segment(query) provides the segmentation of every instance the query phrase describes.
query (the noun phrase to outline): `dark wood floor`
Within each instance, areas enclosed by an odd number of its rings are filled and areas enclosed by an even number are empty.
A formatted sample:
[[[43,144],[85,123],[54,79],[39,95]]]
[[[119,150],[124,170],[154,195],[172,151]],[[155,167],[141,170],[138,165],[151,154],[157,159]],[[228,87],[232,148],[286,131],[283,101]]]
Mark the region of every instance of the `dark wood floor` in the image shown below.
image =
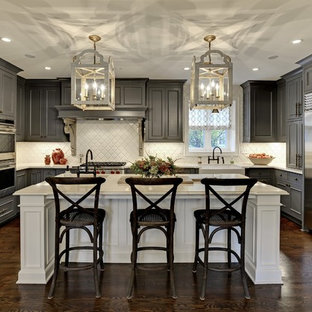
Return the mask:
[[[69,272],[67,279],[61,272],[56,291],[56,297],[52,300],[47,300],[47,293],[50,285],[16,285],[17,274],[19,269],[19,220],[16,219],[0,228],[0,311],[145,311],[257,311],[277,311],[297,312],[312,311],[312,235],[301,231],[297,225],[283,218],[281,222],[281,263],[283,275],[283,285],[262,285],[256,286],[249,282],[249,287],[252,300],[243,300],[243,292],[238,271],[234,273],[230,279],[227,274],[210,272],[207,290],[207,299],[203,302],[198,299],[199,295],[200,277],[197,282],[191,271],[191,264],[175,264],[177,296],[176,300],[169,298],[169,286],[166,272],[158,272],[142,271],[137,278],[137,285],[134,299],[129,301],[125,298],[130,266],[122,264],[107,264],[105,271],[102,276],[102,299],[95,299],[91,271]]]

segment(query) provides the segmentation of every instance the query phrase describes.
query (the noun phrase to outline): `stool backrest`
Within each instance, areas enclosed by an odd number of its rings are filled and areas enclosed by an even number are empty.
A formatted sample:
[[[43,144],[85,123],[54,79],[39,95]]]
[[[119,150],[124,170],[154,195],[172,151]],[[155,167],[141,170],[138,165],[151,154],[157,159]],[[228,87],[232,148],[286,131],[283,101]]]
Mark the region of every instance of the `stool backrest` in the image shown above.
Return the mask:
[[[96,219],[99,201],[99,195],[101,186],[107,179],[100,177],[83,177],[79,178],[75,177],[48,177],[44,180],[51,185],[53,191],[55,203],[56,213],[56,220],[65,215],[75,210],[76,211],[83,212],[92,215]],[[86,192],[76,201],[73,200],[59,188],[63,185],[71,185],[75,186],[82,185],[88,185],[90,186]],[[81,203],[87,198],[95,192],[93,206],[88,208],[93,208],[92,212],[81,206]],[[69,206],[64,210],[60,211],[60,197],[66,200]]]
[[[147,214],[153,210],[153,214],[157,214],[162,217],[161,209],[163,209],[158,205],[162,202],[171,194],[170,203],[170,210],[173,217],[174,207],[177,189],[179,185],[183,182],[183,178],[126,178],[125,182],[130,185],[132,195],[133,205],[133,212],[135,220],[137,219],[137,211],[138,207],[137,200],[138,195],[147,202],[148,206],[145,207]],[[164,194],[156,200],[152,200],[149,198],[138,189],[137,186],[165,186],[167,185],[172,187]]]
[[[257,179],[251,178],[217,179],[219,178],[205,178],[201,180],[201,183],[205,185],[206,207],[206,212],[205,217],[206,223],[209,223],[209,219],[215,215],[219,215],[229,210],[233,215],[238,214],[238,211],[234,208],[234,204],[238,202],[242,198],[242,203],[240,215],[244,216],[240,219],[245,220],[246,211],[247,203],[250,191],[253,186],[257,183]],[[236,186],[242,186],[243,190],[233,199],[232,195],[230,203],[224,199],[215,189],[215,185],[216,187],[222,186],[221,191],[229,191],[229,194],[233,194],[232,190],[227,189],[227,187]],[[211,194],[213,194],[217,200],[223,204],[224,206],[220,208],[213,206],[213,213],[211,210]]]

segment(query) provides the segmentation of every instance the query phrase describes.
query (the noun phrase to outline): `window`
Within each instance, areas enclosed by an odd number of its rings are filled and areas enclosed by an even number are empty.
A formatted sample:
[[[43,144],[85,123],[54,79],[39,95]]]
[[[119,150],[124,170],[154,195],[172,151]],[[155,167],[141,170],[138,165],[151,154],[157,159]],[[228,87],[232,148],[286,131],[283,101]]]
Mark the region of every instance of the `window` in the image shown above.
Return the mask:
[[[211,152],[214,147],[219,146],[224,152],[235,152],[236,142],[235,119],[235,103],[232,106],[219,111],[219,113],[214,113],[210,110],[199,109],[189,110],[188,145],[188,153],[198,153]]]

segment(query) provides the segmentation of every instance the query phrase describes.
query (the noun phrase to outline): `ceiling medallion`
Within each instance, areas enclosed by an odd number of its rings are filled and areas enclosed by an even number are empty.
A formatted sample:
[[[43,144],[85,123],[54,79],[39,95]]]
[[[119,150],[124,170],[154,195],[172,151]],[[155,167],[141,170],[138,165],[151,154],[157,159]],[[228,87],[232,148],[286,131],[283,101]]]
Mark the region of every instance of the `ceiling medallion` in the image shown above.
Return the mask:
[[[104,61],[104,57],[96,49],[96,43],[101,40],[101,37],[97,35],[90,35],[89,38],[93,43],[93,49],[89,49],[82,51],[79,55],[74,56],[72,65],[71,78],[71,104],[83,110],[115,110],[115,73],[112,59],[109,56],[107,62]]]
[[[200,56],[200,60],[196,63],[196,56],[193,57],[191,78],[190,101],[190,109],[207,109],[211,110],[215,113],[232,104],[233,80],[232,65],[231,58],[220,51],[211,49],[211,42],[217,38],[213,35],[208,35],[203,39],[209,43],[209,50],[204,54]]]

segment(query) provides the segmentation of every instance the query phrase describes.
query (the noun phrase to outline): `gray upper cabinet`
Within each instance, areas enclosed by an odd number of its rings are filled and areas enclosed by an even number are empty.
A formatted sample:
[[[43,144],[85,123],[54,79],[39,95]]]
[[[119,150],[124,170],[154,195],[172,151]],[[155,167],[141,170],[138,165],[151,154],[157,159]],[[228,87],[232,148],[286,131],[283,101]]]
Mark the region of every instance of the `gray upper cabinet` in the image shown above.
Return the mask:
[[[67,139],[63,130],[63,121],[57,117],[58,113],[55,106],[60,104],[60,82],[51,80],[43,81],[45,80],[27,80],[26,85],[26,131],[25,140],[28,141],[66,141]]]
[[[71,105],[71,79],[69,78],[60,78],[59,80],[61,84],[61,105]]]
[[[303,108],[302,78],[302,69],[297,69],[282,77],[286,80],[286,98],[287,112],[287,116],[288,120],[291,119],[298,119],[302,118]]]
[[[295,120],[293,121],[289,121],[288,124],[288,128],[286,149],[287,167],[301,169],[303,164],[303,156],[302,158],[303,152],[302,153],[303,147],[303,124],[301,120]]]
[[[149,142],[183,142],[183,87],[185,80],[151,80],[148,84],[147,92],[148,94],[148,105],[147,128],[147,137],[144,139]]]
[[[241,85],[243,88],[243,118],[244,122],[243,127],[243,142],[275,142],[277,138],[277,86],[275,81],[248,81]]]
[[[280,79],[277,83],[277,141],[280,142],[286,142],[286,131],[287,133],[286,126],[287,122],[286,95],[286,84],[284,79]]]
[[[16,140],[17,142],[22,141],[24,141],[25,137],[25,79],[21,77],[17,76],[17,92],[16,113]]]
[[[116,108],[121,107],[135,107],[142,106],[142,107],[146,106],[146,86],[148,79],[146,78],[139,78],[137,79],[116,79],[115,94],[115,102]]]
[[[304,85],[304,93],[308,93],[312,92],[312,65],[311,65],[304,68],[304,81],[303,79]]]
[[[0,118],[14,120],[15,118],[17,91],[17,73],[21,71],[21,69],[7,62],[0,58]]]

